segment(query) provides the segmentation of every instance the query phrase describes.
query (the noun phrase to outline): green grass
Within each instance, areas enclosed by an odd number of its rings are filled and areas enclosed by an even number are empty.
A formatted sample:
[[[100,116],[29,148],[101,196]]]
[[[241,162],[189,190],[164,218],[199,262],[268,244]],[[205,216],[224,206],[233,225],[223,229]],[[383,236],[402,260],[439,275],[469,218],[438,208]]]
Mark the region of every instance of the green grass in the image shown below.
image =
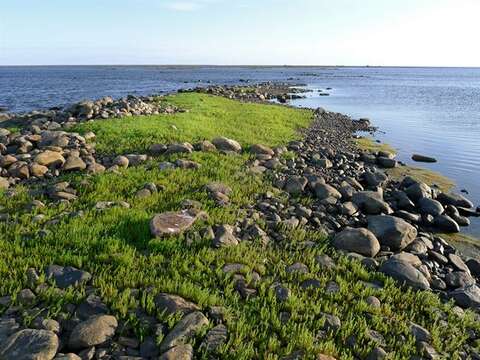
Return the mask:
[[[402,289],[382,275],[368,271],[357,262],[338,257],[329,246],[329,241],[322,233],[303,230],[280,230],[288,240],[283,244],[264,246],[256,242],[244,242],[232,248],[212,249],[210,240],[202,238],[198,233],[208,225],[232,223],[244,216],[242,208],[254,202],[257,194],[273,190],[268,180],[248,173],[244,167],[249,155],[222,155],[218,153],[195,153],[187,156],[203,165],[197,170],[158,170],[158,162],[175,158],[159,157],[142,166],[92,176],[76,174],[58,180],[69,180],[79,193],[79,199],[67,205],[52,204],[31,213],[23,209],[34,198],[26,188],[18,187],[16,196],[10,197],[0,194],[0,212],[9,212],[12,217],[9,223],[0,223],[0,296],[13,295],[27,286],[26,271],[30,266],[40,270],[52,263],[75,266],[93,273],[93,286],[116,315],[130,323],[138,337],[149,335],[139,314],[146,313],[173,327],[178,317],[165,317],[156,311],[152,298],[159,292],[176,293],[199,304],[205,312],[212,306],[225,306],[230,341],[220,350],[219,359],[278,359],[296,350],[302,350],[312,359],[319,353],[328,353],[342,359],[364,358],[376,344],[365,335],[370,328],[384,335],[392,359],[408,359],[417,352],[408,329],[409,320],[421,324],[432,332],[435,349],[448,355],[448,359],[458,359],[458,353],[467,340],[467,329],[480,330],[480,326],[469,312],[464,318],[455,315],[450,304],[442,304],[435,294]],[[299,137],[296,128],[308,126],[312,112],[277,106],[245,104],[194,93],[168,97],[168,101],[191,111],[173,116],[138,117],[95,122],[81,125],[80,131],[95,130],[99,152],[142,152],[153,142],[193,141],[222,135],[234,138],[245,145],[256,143],[277,145]],[[184,234],[161,240],[150,238],[148,222],[155,213],[180,209],[184,199],[198,200],[210,218],[196,224],[192,230]],[[232,275],[220,271],[226,263],[241,263],[247,265],[246,276],[255,269],[262,277],[256,297],[243,301],[235,290]],[[50,289],[37,294],[53,317],[63,313],[65,304],[81,302],[86,296],[86,288],[78,288],[59,293]],[[218,208],[202,188],[211,181],[221,181],[232,187],[231,206]],[[341,317],[342,326],[339,331],[321,333],[323,311]],[[134,195],[147,181],[164,186],[164,190],[148,198],[138,199]],[[278,281],[288,287],[293,295],[286,303],[278,303],[270,287]],[[327,252],[337,259],[338,269],[326,271],[316,264],[315,256]],[[114,208],[99,212],[93,209],[97,201],[127,201],[132,208]],[[286,272],[286,267],[296,262],[305,263],[309,268],[309,274],[293,275]],[[301,280],[318,279],[322,288],[305,290],[300,287]],[[364,300],[370,295],[376,295],[383,303],[380,309],[369,308]],[[329,294],[323,289],[329,281],[336,281],[340,287],[340,293]],[[357,346],[352,349],[345,344],[351,335],[357,336]],[[32,223],[32,217],[40,213],[46,215],[43,223]],[[380,281],[385,287],[378,291],[365,284]],[[289,312],[291,316],[285,324],[280,321],[280,312]],[[305,249],[301,242],[315,241],[316,247]],[[84,211],[84,217],[72,217],[67,214],[80,210]],[[26,311],[25,322],[31,321],[32,316]],[[59,224],[44,224],[58,218]]]
[[[142,116],[124,118],[120,121],[116,119],[86,123],[79,126],[76,130],[83,132],[92,131],[97,134],[97,151],[105,153],[122,153],[145,152],[151,144],[158,143],[185,142],[194,142],[206,139],[211,140],[219,135],[235,139],[242,144],[248,145],[259,143],[266,145],[279,145],[298,136],[296,130],[309,124],[312,114],[311,110],[298,110],[274,105],[268,106],[264,105],[238,102],[224,98],[195,93],[185,93],[167,97],[165,100],[189,111],[185,113],[178,113],[174,115]]]

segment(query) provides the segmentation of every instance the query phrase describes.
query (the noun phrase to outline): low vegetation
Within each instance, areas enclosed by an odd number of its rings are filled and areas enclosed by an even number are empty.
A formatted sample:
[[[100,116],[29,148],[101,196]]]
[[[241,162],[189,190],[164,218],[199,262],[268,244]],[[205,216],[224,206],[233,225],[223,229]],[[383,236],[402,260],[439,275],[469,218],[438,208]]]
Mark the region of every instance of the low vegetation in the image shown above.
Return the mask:
[[[33,199],[49,202],[23,187],[17,187],[15,196],[0,195],[0,209],[14,215],[8,222],[0,222],[0,296],[15,294],[27,287],[26,270],[33,267],[41,271],[49,264],[70,265],[90,272],[99,295],[117,316],[133,326],[139,339],[150,334],[142,320],[144,314],[152,315],[171,328],[177,318],[164,316],[156,311],[153,299],[158,292],[176,293],[198,304],[206,313],[212,306],[224,306],[229,335],[227,343],[221,347],[219,357],[227,359],[278,359],[301,349],[311,359],[322,352],[342,359],[364,358],[379,344],[388,350],[391,359],[409,359],[418,352],[409,328],[411,321],[426,327],[433,336],[432,344],[440,352],[450,354],[449,359],[460,359],[458,351],[467,340],[469,329],[480,330],[480,326],[471,313],[461,316],[452,310],[453,304],[443,304],[434,293],[405,290],[381,274],[370,272],[357,261],[339,257],[330,247],[325,234],[300,229],[284,230],[289,246],[264,245],[254,242],[243,242],[237,247],[214,249],[208,239],[194,236],[207,225],[234,223],[258,194],[274,190],[268,180],[245,171],[248,155],[223,155],[219,153],[194,153],[186,156],[202,165],[198,170],[173,169],[160,171],[158,165],[161,161],[177,159],[178,155],[158,157],[144,165],[98,175],[72,175],[63,177],[78,191],[79,199],[69,204],[58,203],[32,210],[26,209]],[[104,154],[143,152],[153,143],[192,142],[222,136],[234,138],[247,147],[252,144],[279,145],[299,137],[298,129],[310,125],[312,112],[273,105],[247,104],[201,94],[180,94],[163,99],[189,111],[184,113],[97,121],[83,124],[76,129],[82,132],[93,131],[97,136],[97,151]],[[192,231],[166,239],[151,239],[148,222],[155,213],[180,209],[186,199],[199,201],[209,217],[195,225]],[[254,270],[261,278],[255,298],[242,299],[234,288],[233,276],[222,271],[223,266],[231,263],[245,264],[244,273],[250,280]],[[78,303],[87,296],[85,286],[64,292],[44,291],[40,295],[51,317],[60,314],[68,303]],[[233,189],[229,207],[218,207],[206,194],[203,186],[212,181],[224,182]],[[291,289],[291,297],[285,302],[278,301],[271,287],[277,281]],[[146,198],[137,198],[134,194],[148,182],[154,183],[162,190]],[[329,253],[337,262],[336,268],[326,270],[317,263],[316,256]],[[97,211],[94,206],[101,201],[126,201],[131,208],[118,207]],[[325,328],[325,313],[336,315],[343,321],[340,329]],[[287,273],[286,267],[300,261],[309,267],[308,273]],[[319,289],[305,289],[300,284],[309,279],[319,280]],[[372,294],[381,300],[381,307],[369,306],[365,300]],[[332,280],[339,284],[339,292],[331,293],[324,290]],[[35,315],[26,310],[24,319],[27,323]],[[314,242],[315,247],[304,247],[306,240]],[[199,341],[193,346],[198,350]]]

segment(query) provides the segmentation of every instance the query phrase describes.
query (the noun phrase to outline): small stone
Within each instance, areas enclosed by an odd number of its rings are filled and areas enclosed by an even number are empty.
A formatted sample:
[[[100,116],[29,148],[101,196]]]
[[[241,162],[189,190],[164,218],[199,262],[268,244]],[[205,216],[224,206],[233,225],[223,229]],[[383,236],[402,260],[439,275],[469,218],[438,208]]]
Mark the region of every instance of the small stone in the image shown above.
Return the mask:
[[[122,168],[127,168],[129,165],[129,161],[127,157],[126,156],[118,155],[113,161],[113,165],[115,165]]]
[[[164,314],[168,316],[174,314],[178,312],[185,314],[187,314],[200,309],[196,304],[192,303],[177,295],[169,294],[165,293],[161,293],[155,297],[155,304],[159,312]]]
[[[233,233],[233,227],[229,225],[221,225],[216,228],[215,233],[215,237],[213,240],[213,246],[217,248],[221,247],[238,245],[239,241],[235,235]]]
[[[161,360],[192,360],[193,358],[193,349],[191,345],[187,344],[185,345],[179,345],[172,348],[167,351],[161,355],[158,359]]]
[[[202,329],[203,327],[208,325],[209,323],[208,319],[199,311],[196,311],[191,313],[184,316],[174,327],[163,340],[160,345],[160,351],[165,351],[179,345],[184,345],[190,341],[192,337]]]

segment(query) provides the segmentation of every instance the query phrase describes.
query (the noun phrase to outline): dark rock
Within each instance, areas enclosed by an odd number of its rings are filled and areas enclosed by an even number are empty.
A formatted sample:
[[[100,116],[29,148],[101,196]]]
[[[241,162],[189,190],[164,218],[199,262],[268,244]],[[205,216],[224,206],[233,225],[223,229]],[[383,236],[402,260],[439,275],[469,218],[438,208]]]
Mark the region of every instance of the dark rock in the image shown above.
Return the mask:
[[[414,267],[408,263],[400,261],[394,260],[388,260],[382,264],[379,270],[385,274],[391,276],[396,280],[407,285],[417,289],[426,290],[430,288],[429,283],[423,274]]]
[[[412,154],[412,160],[419,162],[421,162],[434,163],[438,161],[435,158],[422,155],[418,154],[414,154],[413,156]]]
[[[460,232],[460,228],[458,224],[450,217],[447,215],[439,215],[434,218],[434,223],[435,227],[442,231],[449,233],[456,233]]]
[[[64,289],[70,286],[79,286],[90,281],[92,277],[90,273],[69,266],[65,267],[57,265],[50,265],[46,270],[46,275],[47,279],[53,279],[57,287]]]

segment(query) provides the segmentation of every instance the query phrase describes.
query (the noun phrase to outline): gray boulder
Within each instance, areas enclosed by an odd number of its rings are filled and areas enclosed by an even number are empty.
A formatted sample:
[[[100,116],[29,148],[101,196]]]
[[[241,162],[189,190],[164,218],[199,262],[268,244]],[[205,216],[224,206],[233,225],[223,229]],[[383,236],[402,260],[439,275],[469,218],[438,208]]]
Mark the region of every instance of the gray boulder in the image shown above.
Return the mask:
[[[480,289],[476,284],[470,285],[456,290],[449,293],[449,296],[454,299],[456,303],[460,306],[464,308],[471,308],[478,309],[480,306]]]
[[[450,216],[443,214],[444,215],[439,215],[434,218],[434,223],[435,227],[442,231],[449,233],[456,233],[460,232],[460,228],[457,222],[450,217]]]
[[[461,207],[466,208],[468,209],[473,208],[473,203],[462,195],[454,193],[441,193],[437,196],[437,200],[441,202],[444,205],[452,205],[456,207]]]
[[[442,205],[439,201],[434,200],[430,198],[422,198],[418,201],[418,205],[421,212],[425,214],[429,214],[433,216],[437,216],[443,214],[444,210],[444,209]]]
[[[429,282],[422,273],[409,263],[393,259],[389,259],[381,265],[379,271],[393,278],[401,283],[405,284],[412,287],[416,289],[426,290],[430,288]]]
[[[403,249],[416,239],[417,233],[417,229],[402,219],[392,216],[370,216],[368,219],[368,228],[378,239],[381,245],[387,246],[394,251]]]
[[[69,266],[65,267],[57,265],[49,265],[46,270],[46,275],[47,279],[54,279],[56,286],[62,289],[68,288],[70,286],[79,286],[90,281],[92,277],[90,273]]]
[[[347,228],[339,233],[334,237],[333,244],[335,248],[348,251],[357,253],[366,256],[370,257],[374,257],[378,253],[380,249],[380,244],[374,234],[367,229],[363,228]]]
[[[31,360],[50,360],[54,358],[59,347],[59,341],[57,336],[53,331],[41,330],[25,329],[17,332],[12,335],[2,344],[2,348],[0,350],[0,359]]]
[[[102,344],[108,340],[114,335],[118,325],[116,318],[114,316],[106,315],[99,315],[90,318],[87,320],[76,325],[72,331],[69,340],[69,346],[73,349],[81,349]]]
[[[356,205],[366,213],[372,215],[377,215],[383,213],[389,214],[393,211],[388,204],[384,201],[381,193],[372,191],[359,191],[361,192],[354,193],[352,197],[352,202]]]
[[[212,142],[216,147],[218,150],[230,152],[240,152],[242,149],[241,145],[236,141],[225,137],[219,137],[214,139],[213,138]]]
[[[342,197],[341,193],[332,186],[327,184],[317,184],[315,187],[315,191],[316,195],[319,200],[323,200],[328,198],[332,198],[339,199]]]

